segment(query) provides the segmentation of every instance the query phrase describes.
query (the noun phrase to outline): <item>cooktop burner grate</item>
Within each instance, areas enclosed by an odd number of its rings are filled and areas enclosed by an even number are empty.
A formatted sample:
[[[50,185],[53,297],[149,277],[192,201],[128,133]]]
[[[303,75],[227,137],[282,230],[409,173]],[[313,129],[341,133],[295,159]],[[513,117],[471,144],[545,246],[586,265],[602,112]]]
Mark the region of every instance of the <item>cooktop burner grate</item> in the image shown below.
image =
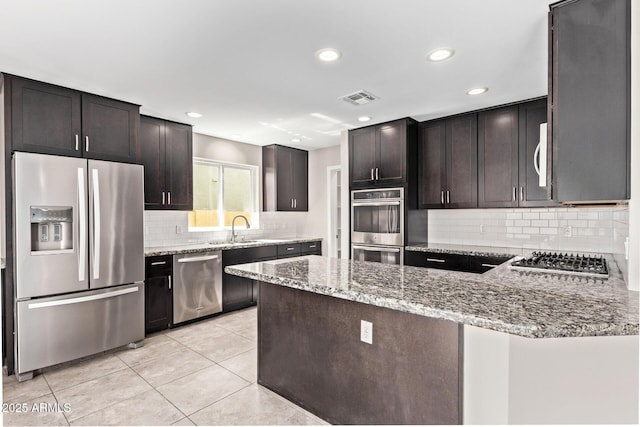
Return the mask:
[[[604,277],[608,276],[608,269],[606,260],[601,256],[594,256],[541,252],[533,252],[532,256],[515,261],[511,263],[512,267],[516,268],[546,270],[553,270],[559,272],[565,272],[595,275]]]

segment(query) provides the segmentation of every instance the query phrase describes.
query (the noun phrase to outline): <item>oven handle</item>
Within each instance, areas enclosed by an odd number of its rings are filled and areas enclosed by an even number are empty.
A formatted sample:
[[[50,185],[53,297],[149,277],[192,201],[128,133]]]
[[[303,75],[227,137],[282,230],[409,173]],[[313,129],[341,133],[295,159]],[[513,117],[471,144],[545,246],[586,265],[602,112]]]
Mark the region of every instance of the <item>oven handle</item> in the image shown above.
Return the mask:
[[[384,202],[353,202],[352,205],[353,207],[372,206],[397,206],[401,205],[401,201],[388,201]]]
[[[380,252],[389,252],[398,253],[400,252],[400,248],[395,248],[375,247],[354,245],[353,245],[352,244],[352,248],[355,249],[367,251]]]

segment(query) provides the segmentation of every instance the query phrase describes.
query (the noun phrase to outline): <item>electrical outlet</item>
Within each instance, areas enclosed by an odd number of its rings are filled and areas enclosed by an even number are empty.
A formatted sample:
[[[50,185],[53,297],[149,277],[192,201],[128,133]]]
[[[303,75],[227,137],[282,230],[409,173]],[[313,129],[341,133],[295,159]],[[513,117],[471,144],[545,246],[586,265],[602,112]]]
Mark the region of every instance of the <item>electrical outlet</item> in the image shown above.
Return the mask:
[[[180,225],[176,225],[176,234],[182,234],[182,226]]]
[[[480,233],[485,233],[485,226],[486,225],[482,224],[480,226]]]
[[[571,237],[572,235],[572,226],[566,226],[564,230],[564,236],[567,237]]]
[[[361,338],[360,336],[361,341],[370,344],[372,344],[373,336],[373,325],[372,323],[367,321],[361,320]]]

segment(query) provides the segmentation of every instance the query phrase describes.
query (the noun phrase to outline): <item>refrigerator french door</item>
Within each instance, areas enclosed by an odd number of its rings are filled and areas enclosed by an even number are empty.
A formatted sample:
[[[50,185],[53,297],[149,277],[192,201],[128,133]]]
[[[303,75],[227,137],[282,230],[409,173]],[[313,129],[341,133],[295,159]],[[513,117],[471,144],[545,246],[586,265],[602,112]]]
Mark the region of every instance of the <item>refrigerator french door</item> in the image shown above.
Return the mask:
[[[16,374],[27,379],[33,370],[142,340],[144,336],[144,292],[143,211],[143,166],[28,153],[15,153],[13,161],[14,201],[14,229],[16,317]]]

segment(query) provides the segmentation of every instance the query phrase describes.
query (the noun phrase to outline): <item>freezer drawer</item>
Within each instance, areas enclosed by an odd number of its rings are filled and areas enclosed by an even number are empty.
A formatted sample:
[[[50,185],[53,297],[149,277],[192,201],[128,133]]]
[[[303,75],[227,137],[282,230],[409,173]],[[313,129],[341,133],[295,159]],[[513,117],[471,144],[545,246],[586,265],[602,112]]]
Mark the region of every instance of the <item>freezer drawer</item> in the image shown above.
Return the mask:
[[[174,277],[173,294],[173,323],[176,324],[212,314],[222,312],[222,278],[221,251],[212,252],[180,255],[173,255],[173,273]]]
[[[17,356],[16,372],[20,374],[56,364],[94,354],[144,339],[144,284],[140,282],[135,284],[77,293],[56,297],[34,299],[17,302]]]

